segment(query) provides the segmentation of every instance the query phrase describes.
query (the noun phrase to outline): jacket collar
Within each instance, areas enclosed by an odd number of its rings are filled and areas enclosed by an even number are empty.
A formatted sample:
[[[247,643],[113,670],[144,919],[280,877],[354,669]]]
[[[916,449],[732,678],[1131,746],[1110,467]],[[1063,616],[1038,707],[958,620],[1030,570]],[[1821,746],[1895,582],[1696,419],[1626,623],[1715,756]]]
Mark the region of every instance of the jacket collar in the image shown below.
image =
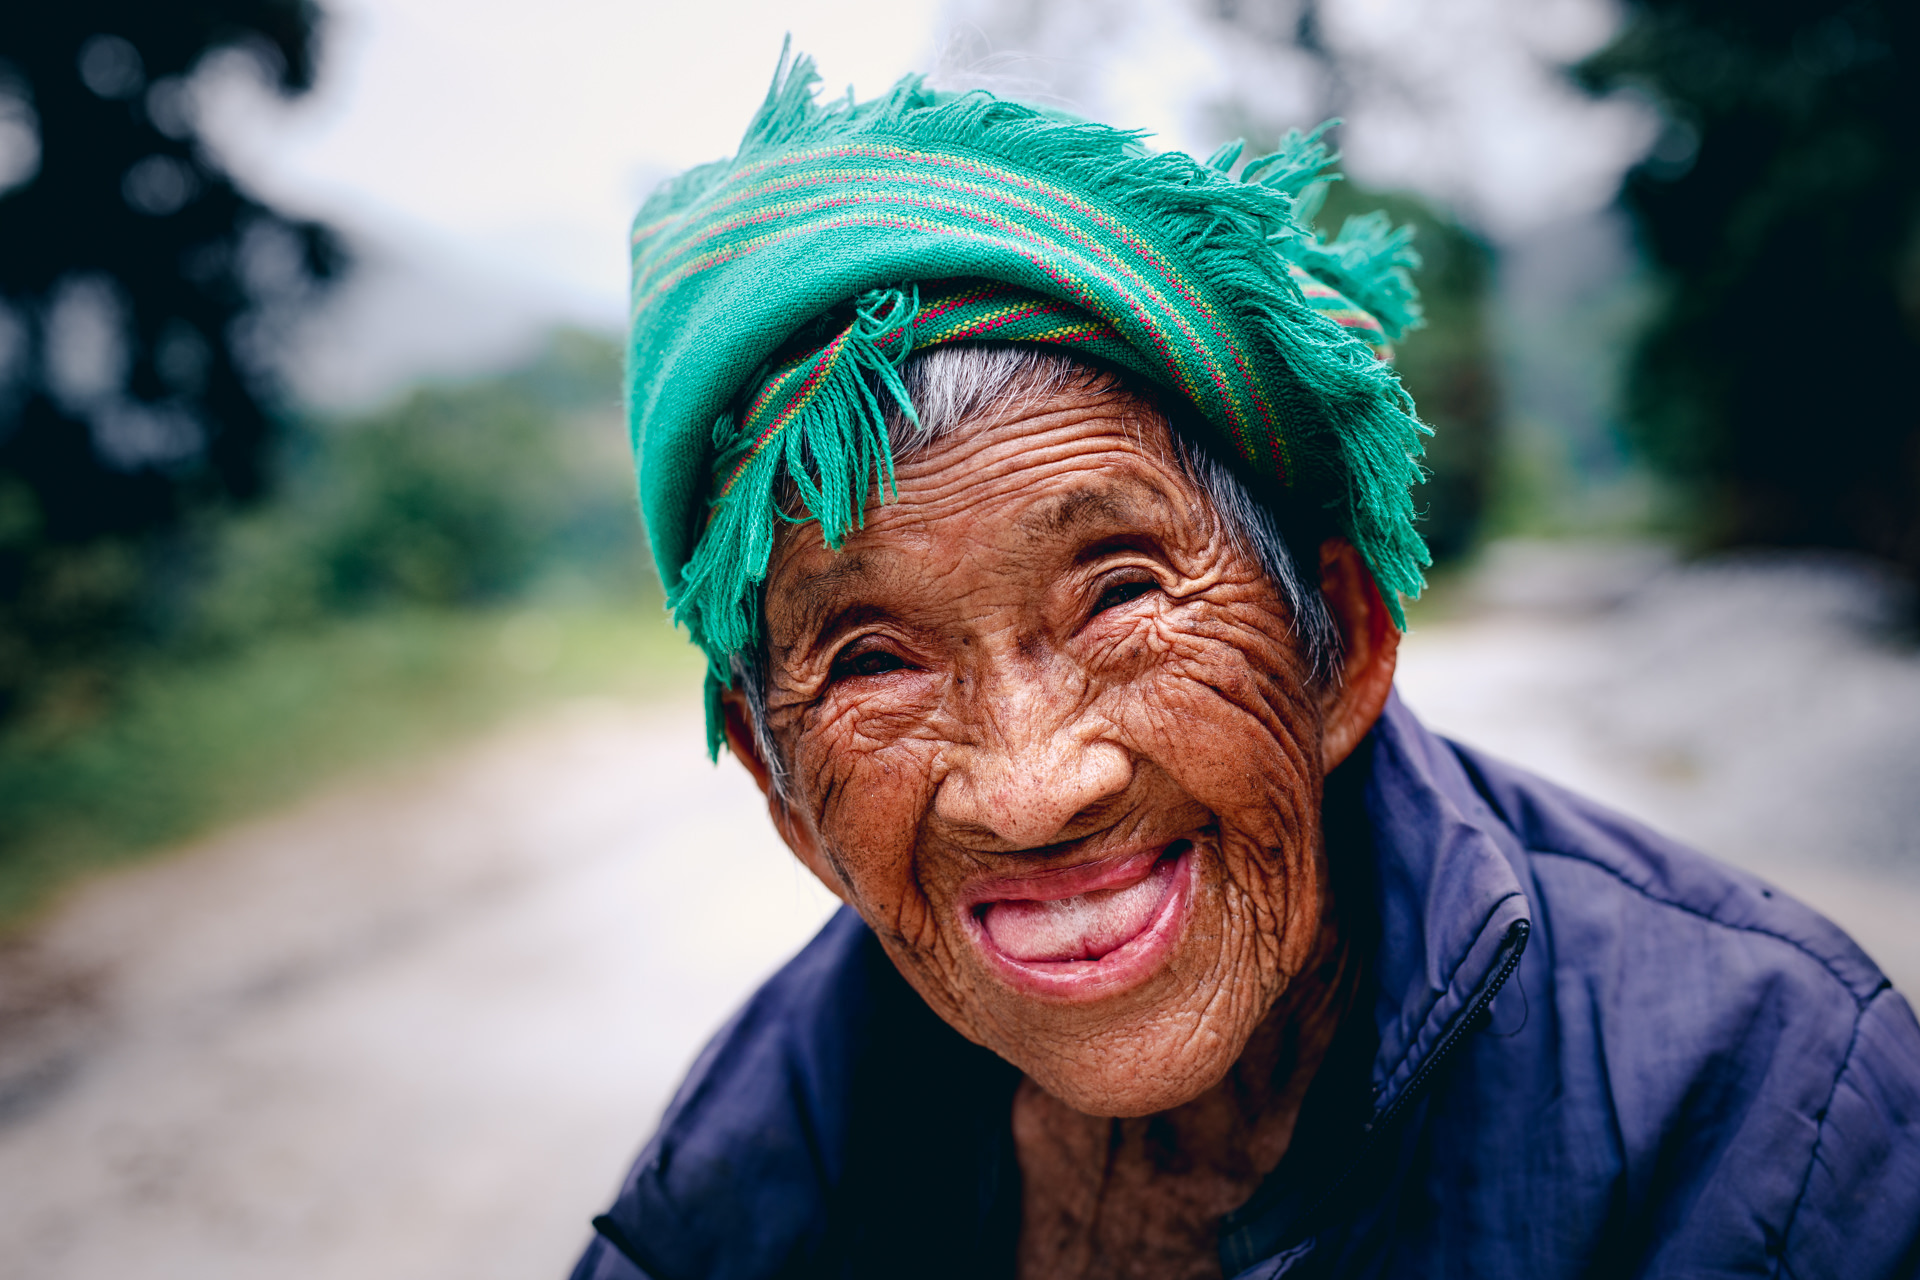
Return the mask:
[[[1371,955],[1372,1017],[1349,1017],[1314,1082],[1285,1158],[1247,1203],[1223,1220],[1219,1247],[1224,1274],[1249,1279],[1279,1275],[1314,1251],[1313,1236],[1356,1188],[1379,1176],[1400,1119],[1419,1102],[1427,1084],[1516,966],[1532,922],[1521,884],[1523,851],[1478,793],[1452,747],[1422,726],[1395,693],[1363,746],[1326,781],[1325,830],[1335,894],[1371,903],[1374,911],[1350,913],[1347,923]]]
[[[1422,726],[1395,693],[1369,739],[1362,796],[1379,935],[1375,958],[1375,1024],[1380,1040],[1370,1079],[1376,1096],[1376,1122],[1399,1104],[1467,1011],[1490,995],[1518,954],[1532,921],[1522,884],[1525,851],[1478,793],[1452,746]]]

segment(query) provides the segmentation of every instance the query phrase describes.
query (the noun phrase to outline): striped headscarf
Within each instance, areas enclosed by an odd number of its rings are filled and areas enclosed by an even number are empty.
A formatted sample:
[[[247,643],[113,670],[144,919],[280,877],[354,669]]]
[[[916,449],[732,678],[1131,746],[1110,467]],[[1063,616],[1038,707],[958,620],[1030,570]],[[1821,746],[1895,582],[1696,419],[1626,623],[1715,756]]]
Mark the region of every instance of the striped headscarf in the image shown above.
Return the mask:
[[[1225,454],[1296,501],[1322,508],[1364,556],[1398,622],[1400,596],[1418,594],[1428,553],[1412,525],[1422,427],[1385,359],[1391,342],[1418,323],[1407,234],[1377,215],[1351,219],[1330,243],[1306,225],[1333,158],[1315,135],[1290,134],[1277,153],[1245,161],[1237,143],[1205,160],[1145,150],[1140,137],[977,93],[940,96],[910,77],[879,101],[818,103],[811,63],[785,60],[737,155],[673,179],[648,200],[635,224],[629,409],[650,541],[675,614],[709,656],[709,694],[728,682],[731,656],[758,639],[760,592],[781,513],[776,496],[785,480],[836,547],[892,477],[884,402],[912,415],[900,370],[914,350],[967,341],[1047,343],[1120,367],[1180,396],[1216,434]],[[710,746],[720,742],[710,702]]]

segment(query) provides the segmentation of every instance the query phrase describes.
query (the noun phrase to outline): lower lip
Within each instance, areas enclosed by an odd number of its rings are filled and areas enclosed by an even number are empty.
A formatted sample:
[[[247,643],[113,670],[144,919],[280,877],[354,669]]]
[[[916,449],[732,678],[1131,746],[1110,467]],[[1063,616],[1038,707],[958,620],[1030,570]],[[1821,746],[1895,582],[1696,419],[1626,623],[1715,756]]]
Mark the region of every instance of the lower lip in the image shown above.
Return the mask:
[[[974,943],[1003,980],[1023,994],[1061,1002],[1073,1002],[1105,999],[1138,985],[1157,971],[1175,946],[1190,914],[1195,848],[1190,844],[1177,858],[1166,896],[1145,928],[1122,945],[1094,960],[1030,961],[1015,959],[1000,948],[971,910],[964,917]]]

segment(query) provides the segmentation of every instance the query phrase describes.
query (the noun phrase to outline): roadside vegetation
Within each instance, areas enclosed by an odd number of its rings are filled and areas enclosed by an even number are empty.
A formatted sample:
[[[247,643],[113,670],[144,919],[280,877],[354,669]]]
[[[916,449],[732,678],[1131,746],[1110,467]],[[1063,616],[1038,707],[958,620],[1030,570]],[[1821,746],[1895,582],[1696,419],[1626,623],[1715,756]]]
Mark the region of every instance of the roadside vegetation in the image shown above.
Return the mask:
[[[669,628],[646,558],[617,403],[618,351],[609,340],[563,332],[528,369],[466,385],[420,389],[387,410],[351,420],[306,423],[286,442],[276,500],[251,510],[207,519],[168,549],[168,572],[149,575],[138,639],[106,659],[65,665],[0,732],[0,929],[19,925],[78,877],[292,800],[327,781],[420,755],[536,706],[580,695],[643,697],[697,680],[698,658]]]

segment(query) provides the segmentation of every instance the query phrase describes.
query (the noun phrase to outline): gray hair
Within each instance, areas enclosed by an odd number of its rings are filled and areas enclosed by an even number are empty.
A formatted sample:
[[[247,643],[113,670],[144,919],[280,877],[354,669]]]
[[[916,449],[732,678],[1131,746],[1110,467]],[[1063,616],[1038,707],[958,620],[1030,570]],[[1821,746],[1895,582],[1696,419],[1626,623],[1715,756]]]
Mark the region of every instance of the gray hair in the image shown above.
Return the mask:
[[[1043,401],[1067,389],[1113,386],[1140,392],[1119,374],[1053,349],[1029,345],[960,345],[931,349],[909,359],[903,377],[918,421],[890,406],[886,417],[895,461],[909,459],[988,413],[1002,410],[1010,404]],[[1340,650],[1339,634],[1318,587],[1303,578],[1294,553],[1268,505],[1258,501],[1234,471],[1202,444],[1180,414],[1166,414],[1174,451],[1170,461],[1202,493],[1237,546],[1255,557],[1286,603],[1310,681],[1320,685],[1338,678]],[[756,747],[771,773],[776,795],[788,797],[788,771],[768,728],[767,701],[768,656],[764,634],[757,649],[732,656],[733,684],[745,693]],[[1165,412],[1160,398],[1144,393],[1140,397]]]

